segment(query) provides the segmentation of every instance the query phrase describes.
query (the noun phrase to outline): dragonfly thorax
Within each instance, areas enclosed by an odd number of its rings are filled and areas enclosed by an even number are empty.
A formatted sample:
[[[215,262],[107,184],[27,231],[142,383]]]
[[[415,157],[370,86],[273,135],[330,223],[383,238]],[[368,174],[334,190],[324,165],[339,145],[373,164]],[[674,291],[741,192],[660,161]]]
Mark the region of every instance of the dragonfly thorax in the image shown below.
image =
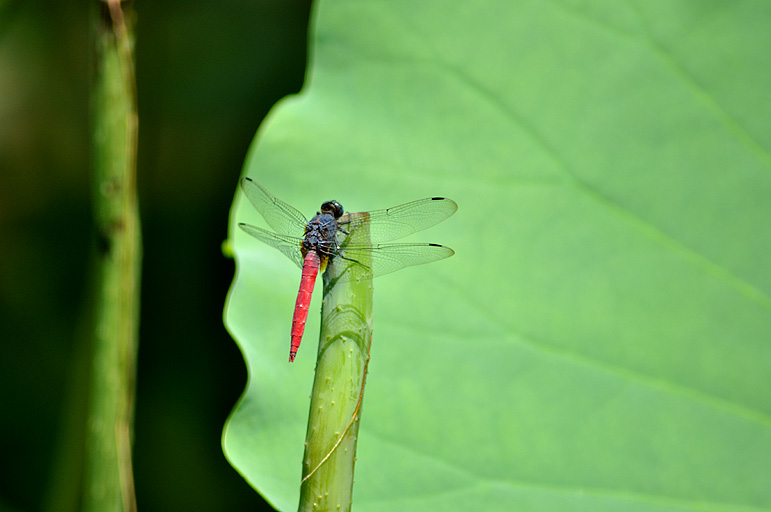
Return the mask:
[[[314,250],[321,256],[331,256],[334,252],[337,246],[336,234],[338,230],[337,221],[333,213],[320,212],[310,220],[306,226],[302,247],[303,256],[310,250]]]

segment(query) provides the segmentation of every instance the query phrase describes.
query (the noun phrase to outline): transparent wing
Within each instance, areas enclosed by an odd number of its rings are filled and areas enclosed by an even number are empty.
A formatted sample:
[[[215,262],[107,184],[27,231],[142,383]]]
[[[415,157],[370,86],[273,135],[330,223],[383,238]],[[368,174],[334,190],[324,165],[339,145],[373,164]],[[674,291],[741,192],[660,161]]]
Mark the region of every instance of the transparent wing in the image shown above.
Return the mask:
[[[258,227],[249,224],[239,223],[239,227],[248,234],[269,245],[280,250],[283,253],[297,265],[302,268],[303,264],[303,259],[301,251],[301,245],[303,240],[300,238],[270,232]]]
[[[350,232],[364,223],[369,223],[370,240],[375,243],[399,239],[432,226],[446,219],[456,212],[458,207],[454,201],[448,198],[434,197],[419,200],[386,209],[372,211],[352,216],[349,222],[339,224],[343,230]]]
[[[241,187],[246,196],[254,207],[263,217],[267,223],[276,233],[286,235],[301,237],[304,233],[308,221],[304,215],[296,209],[274,196],[258,183],[248,177],[244,177],[241,181]]]
[[[388,244],[366,245],[349,245],[341,249],[338,257],[354,263],[370,262],[369,269],[372,277],[380,276],[411,266],[429,263],[450,257],[455,253],[451,248],[436,244],[420,243],[418,244]]]

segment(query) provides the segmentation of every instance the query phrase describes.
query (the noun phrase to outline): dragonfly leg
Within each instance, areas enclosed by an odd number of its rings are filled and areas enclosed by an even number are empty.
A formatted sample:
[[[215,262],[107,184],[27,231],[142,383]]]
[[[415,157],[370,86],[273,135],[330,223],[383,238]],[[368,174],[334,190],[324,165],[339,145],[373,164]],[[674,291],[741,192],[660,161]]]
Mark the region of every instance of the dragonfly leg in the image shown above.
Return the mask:
[[[351,219],[349,218],[345,220],[338,220],[337,223],[337,230],[345,234],[345,235],[349,235],[351,231],[344,230],[341,226],[346,224],[350,224],[351,223]]]
[[[357,260],[353,259],[354,258],[349,258],[341,254],[341,253],[338,249],[337,256],[338,257],[346,261],[352,262],[362,266],[363,267],[369,270],[370,267],[367,266]]]

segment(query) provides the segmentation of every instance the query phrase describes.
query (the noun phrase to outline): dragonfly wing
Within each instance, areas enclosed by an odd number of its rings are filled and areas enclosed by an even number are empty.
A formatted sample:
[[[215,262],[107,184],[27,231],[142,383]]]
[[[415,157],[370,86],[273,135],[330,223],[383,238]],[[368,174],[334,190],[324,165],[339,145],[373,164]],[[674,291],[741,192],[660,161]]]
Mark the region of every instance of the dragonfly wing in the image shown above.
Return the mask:
[[[273,233],[258,227],[249,224],[239,223],[239,227],[248,234],[269,245],[278,249],[302,269],[304,259],[301,252],[302,239],[295,237]]]
[[[246,196],[255,208],[263,217],[269,226],[276,232],[280,234],[299,236],[303,235],[308,222],[305,216],[295,208],[275,197],[260,184],[248,177],[244,177],[241,181],[241,187]]]
[[[420,243],[418,244],[389,244],[365,245],[349,245],[341,249],[339,257],[354,264],[362,264],[369,269],[372,277],[380,276],[411,266],[429,263],[450,257],[455,253],[451,248],[437,244]]]
[[[350,232],[365,223],[369,223],[370,240],[375,243],[399,239],[432,226],[446,219],[455,213],[458,207],[454,201],[447,198],[435,197],[433,198],[426,198],[390,208],[351,215],[349,222],[341,224],[341,228]]]

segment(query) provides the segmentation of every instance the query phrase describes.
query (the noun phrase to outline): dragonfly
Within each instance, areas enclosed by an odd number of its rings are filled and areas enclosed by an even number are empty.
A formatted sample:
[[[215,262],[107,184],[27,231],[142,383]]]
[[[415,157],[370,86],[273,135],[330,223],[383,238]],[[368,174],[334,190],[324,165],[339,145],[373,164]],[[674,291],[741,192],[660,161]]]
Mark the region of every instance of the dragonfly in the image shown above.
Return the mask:
[[[239,182],[245,195],[273,231],[244,223],[238,223],[241,229],[255,238],[279,250],[302,269],[300,285],[293,314],[289,361],[294,361],[303,336],[311,298],[318,273],[323,272],[330,262],[339,258],[361,268],[358,277],[370,278],[390,273],[406,267],[428,263],[447,258],[455,253],[450,247],[431,243],[381,243],[399,239],[437,224],[454,214],[459,206],[452,200],[442,197],[425,198],[390,208],[346,215],[341,204],[334,200],[324,202],[310,221],[298,210],[273,195],[264,187],[247,176]],[[366,222],[370,243],[346,243],[346,238],[358,229],[363,229]],[[337,280],[341,283],[355,274],[348,271]]]

